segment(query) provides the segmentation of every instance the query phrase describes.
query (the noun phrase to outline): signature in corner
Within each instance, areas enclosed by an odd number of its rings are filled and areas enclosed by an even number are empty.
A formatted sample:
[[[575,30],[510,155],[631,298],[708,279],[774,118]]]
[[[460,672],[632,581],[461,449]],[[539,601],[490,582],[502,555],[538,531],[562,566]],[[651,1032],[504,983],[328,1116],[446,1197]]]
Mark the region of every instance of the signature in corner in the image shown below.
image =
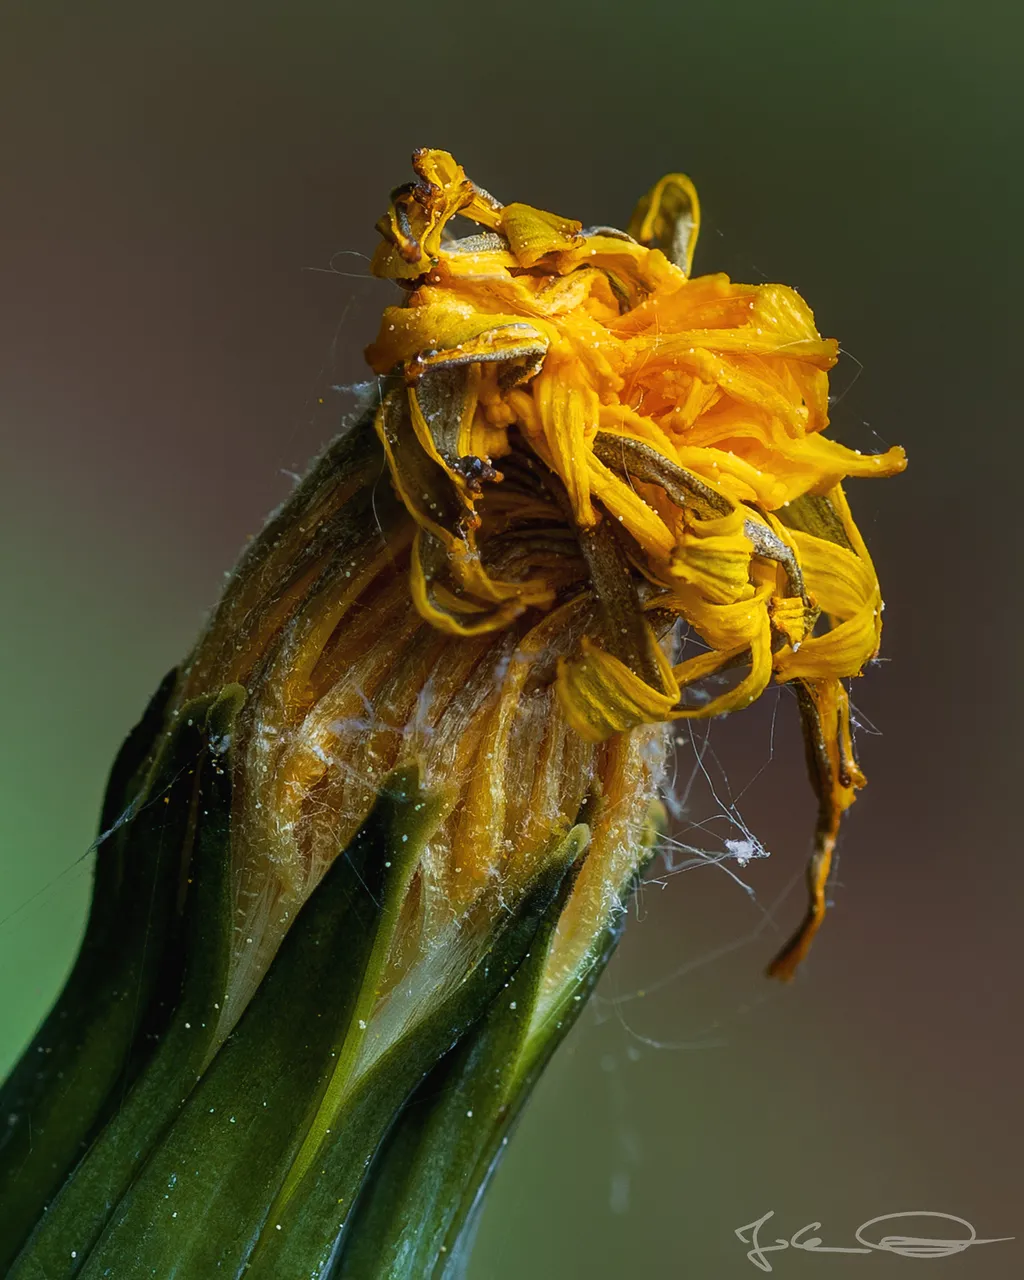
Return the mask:
[[[972,1246],[1010,1241],[1016,1237],[979,1238],[973,1226],[964,1219],[955,1215],[932,1211],[908,1211],[881,1215],[861,1224],[855,1232],[856,1246],[825,1246],[821,1237],[812,1233],[819,1231],[823,1223],[817,1221],[806,1224],[787,1239],[776,1238],[773,1244],[760,1244],[758,1231],[775,1215],[772,1209],[755,1221],[735,1229],[735,1234],[740,1241],[751,1246],[746,1257],[763,1272],[770,1273],[773,1269],[767,1255],[781,1250],[796,1249],[814,1253],[849,1254],[891,1253],[908,1258],[940,1258],[963,1252]],[[923,1237],[897,1234],[877,1236],[877,1226],[909,1218],[934,1218],[957,1224],[967,1233],[952,1237]]]

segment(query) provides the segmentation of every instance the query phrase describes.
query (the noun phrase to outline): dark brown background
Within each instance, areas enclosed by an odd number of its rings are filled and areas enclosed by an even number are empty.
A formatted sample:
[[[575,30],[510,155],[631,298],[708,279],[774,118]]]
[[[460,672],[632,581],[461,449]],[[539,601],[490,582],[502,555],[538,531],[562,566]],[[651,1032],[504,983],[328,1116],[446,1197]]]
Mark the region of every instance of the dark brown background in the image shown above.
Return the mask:
[[[855,690],[870,786],[850,817],[829,925],[794,988],[768,985],[759,970],[801,911],[799,876],[812,817],[790,699],[774,700],[711,730],[715,787],[773,854],[742,873],[754,897],[711,865],[648,886],[598,1000],[546,1078],[493,1188],[471,1277],[680,1276],[727,1280],[754,1274],[732,1230],[774,1208],[781,1236],[821,1218],[827,1243],[847,1244],[862,1220],[899,1209],[941,1210],[968,1218],[982,1236],[1024,1235],[1020,1190],[1020,647],[1018,483],[1022,456],[1017,361],[1021,216],[1021,20],[996,1],[683,3],[362,4],[50,5],[0,4],[0,365],[2,628],[0,1055],[6,1063],[30,1034],[71,960],[87,897],[89,844],[106,764],[158,678],[186,649],[240,544],[332,431],[343,400],[330,386],[355,380],[384,288],[364,279],[373,225],[417,144],[448,147],[493,192],[594,222],[625,221],[636,196],[666,169],[685,168],[699,184],[707,214],[696,266],[797,285],[848,355],[837,374],[833,434],[865,450],[903,442],[912,460],[903,478],[849,486],[888,599],[884,659]],[[896,1277],[925,1265],[971,1280],[1020,1275],[1022,1245],[1010,1242],[924,1265],[895,1257],[772,1255],[786,1277]],[[679,838],[712,852],[737,835],[702,782]]]

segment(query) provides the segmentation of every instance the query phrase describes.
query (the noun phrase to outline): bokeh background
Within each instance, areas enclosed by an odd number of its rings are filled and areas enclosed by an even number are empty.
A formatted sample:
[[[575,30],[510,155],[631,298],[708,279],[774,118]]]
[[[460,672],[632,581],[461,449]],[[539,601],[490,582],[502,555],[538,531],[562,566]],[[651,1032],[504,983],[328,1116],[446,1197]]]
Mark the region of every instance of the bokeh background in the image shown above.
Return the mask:
[[[464,3],[50,4],[0,5],[0,487],[0,682],[0,1067],[15,1057],[56,992],[76,948],[89,892],[89,849],[107,765],[159,678],[185,652],[239,547],[335,428],[379,309],[388,289],[365,278],[374,225],[416,144],[448,147],[489,190],[592,222],[625,222],[636,197],[665,170],[683,168],[697,180],[706,212],[697,268],[795,284],[846,353],[835,380],[834,434],[864,450],[904,443],[912,462],[903,478],[849,486],[888,599],[883,659],[856,688],[862,759],[872,783],[849,818],[828,927],[792,988],[770,985],[760,970],[803,910],[801,871],[813,815],[791,699],[785,695],[712,729],[706,755],[677,838],[712,854],[748,828],[772,854],[734,877],[680,848],[656,868],[598,997],[545,1078],[498,1175],[482,1223],[470,1278],[676,1276],[715,1280],[753,1275],[733,1230],[773,1209],[768,1239],[821,1219],[827,1244],[845,1245],[866,1218],[912,1208],[960,1214],[983,1236],[1024,1236],[1020,1165],[1021,750],[1019,473],[1023,462],[1019,378],[1022,119],[1020,10],[1000,0],[781,0]],[[790,1252],[771,1259],[786,1277],[897,1277],[919,1262]],[[930,1265],[976,1280],[1022,1275],[1022,1244],[1004,1242]],[[680,746],[679,789],[692,775],[693,747]]]

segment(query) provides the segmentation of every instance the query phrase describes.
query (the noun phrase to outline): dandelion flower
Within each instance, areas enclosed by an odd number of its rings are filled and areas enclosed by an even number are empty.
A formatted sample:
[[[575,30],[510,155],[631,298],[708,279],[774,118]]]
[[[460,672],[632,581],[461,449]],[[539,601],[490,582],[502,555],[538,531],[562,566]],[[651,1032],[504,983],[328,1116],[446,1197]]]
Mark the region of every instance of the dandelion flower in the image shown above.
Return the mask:
[[[663,825],[658,796],[672,723],[742,710],[774,682],[795,687],[820,806],[808,916],[771,971],[791,977],[819,923],[840,818],[864,780],[853,757],[846,681],[878,652],[882,603],[872,563],[844,499],[845,479],[902,471],[901,449],[868,458],[827,438],[828,374],[838,353],[793,289],[689,274],[700,217],[695,189],[682,174],[663,178],[642,201],[627,232],[582,224],[520,203],[500,205],[441,150],[415,153],[416,181],[393,192],[372,269],[404,290],[366,353],[380,394],[332,444],[247,550],[190,656],[167,680],[114,766],[104,811],[90,924],[68,987],[4,1089],[0,1171],[0,1265],[11,1278],[125,1275],[412,1278],[442,1273],[466,1249],[481,1192],[534,1081],[577,1015],[619,937],[627,899]],[[477,226],[456,237],[455,217]]]

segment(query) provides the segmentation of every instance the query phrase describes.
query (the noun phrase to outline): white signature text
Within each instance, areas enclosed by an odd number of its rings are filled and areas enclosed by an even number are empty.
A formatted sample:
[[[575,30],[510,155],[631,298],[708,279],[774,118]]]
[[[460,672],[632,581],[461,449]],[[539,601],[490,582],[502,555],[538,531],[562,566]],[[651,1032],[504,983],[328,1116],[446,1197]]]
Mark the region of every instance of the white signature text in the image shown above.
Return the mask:
[[[767,1255],[781,1250],[792,1249],[824,1254],[853,1254],[890,1253],[909,1258],[940,1258],[963,1252],[972,1246],[1009,1241],[1015,1237],[979,1238],[971,1224],[959,1216],[932,1211],[908,1211],[881,1215],[861,1224],[855,1232],[856,1246],[828,1246],[817,1233],[823,1224],[817,1221],[806,1224],[787,1239],[776,1238],[774,1243],[760,1243],[759,1232],[774,1215],[772,1209],[755,1221],[735,1229],[735,1234],[740,1241],[751,1246],[746,1257],[763,1272],[770,1273],[773,1269]],[[910,1218],[932,1218],[955,1224],[962,1230],[953,1235],[929,1237],[899,1234],[881,1234],[880,1228]]]

